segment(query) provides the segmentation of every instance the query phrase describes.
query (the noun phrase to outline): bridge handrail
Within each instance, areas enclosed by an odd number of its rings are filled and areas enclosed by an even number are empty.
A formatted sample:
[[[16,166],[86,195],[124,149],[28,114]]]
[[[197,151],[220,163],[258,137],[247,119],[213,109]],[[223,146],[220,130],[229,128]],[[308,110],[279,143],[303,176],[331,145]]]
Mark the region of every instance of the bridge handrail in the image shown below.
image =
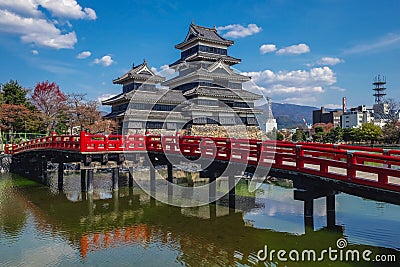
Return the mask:
[[[90,134],[82,131],[79,135],[55,135],[38,138],[19,144],[6,145],[4,153],[11,154],[40,149],[48,149],[74,151],[81,153],[96,153],[134,151],[148,151],[172,154],[180,153],[186,156],[215,158],[216,160],[229,161],[253,165],[270,166],[274,168],[298,171],[310,174],[320,175],[337,180],[344,180],[383,188],[391,190],[400,191],[400,185],[389,182],[389,177],[400,180],[400,150],[362,147],[337,144],[324,144],[305,142],[298,143],[270,140],[264,141],[252,139],[219,138],[198,136],[162,135],[116,135]],[[371,175],[377,176],[378,180],[367,180],[359,176],[360,172],[367,172]],[[335,167],[346,172],[343,173],[334,172]]]

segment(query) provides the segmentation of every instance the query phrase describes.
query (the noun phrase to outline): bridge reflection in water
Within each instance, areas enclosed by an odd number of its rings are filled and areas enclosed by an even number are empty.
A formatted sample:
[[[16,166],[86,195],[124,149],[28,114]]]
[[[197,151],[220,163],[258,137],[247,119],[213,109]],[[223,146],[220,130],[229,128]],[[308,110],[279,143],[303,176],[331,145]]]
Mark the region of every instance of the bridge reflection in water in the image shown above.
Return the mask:
[[[336,248],[337,239],[344,236],[344,226],[327,228],[320,219],[326,215],[325,209],[319,205],[315,207],[319,226],[317,231],[304,231],[301,226],[302,216],[302,206],[300,202],[293,200],[293,189],[267,184],[254,193],[248,193],[246,181],[240,182],[236,189],[236,211],[230,212],[227,196],[215,204],[192,208],[182,208],[174,207],[155,201],[136,188],[121,187],[118,191],[112,191],[107,178],[96,177],[99,182],[106,182],[95,189],[93,194],[82,193],[73,189],[79,187],[80,175],[71,175],[66,180],[64,192],[58,192],[56,185],[53,192],[44,186],[37,185],[14,189],[15,201],[32,213],[37,230],[43,234],[52,233],[53,236],[59,235],[63,237],[79,251],[82,261],[97,262],[92,258],[104,251],[112,250],[118,256],[118,250],[126,248],[132,249],[142,247],[146,252],[156,247],[165,248],[176,256],[175,263],[191,266],[210,265],[231,266],[239,264],[251,265],[264,265],[257,261],[256,253],[266,245],[276,250],[283,249],[314,249],[318,251],[331,247]],[[370,249],[375,253],[398,254],[399,243],[393,249],[370,245],[376,242],[376,239],[369,242],[348,246],[354,249]],[[154,261],[160,263],[163,256],[153,255]],[[134,265],[144,265],[139,256],[136,263],[130,262]],[[260,228],[260,217],[265,218]],[[112,265],[118,265],[118,262],[107,262]],[[353,234],[348,232],[350,241]],[[120,259],[126,264],[128,259]],[[366,266],[364,261],[358,266]],[[312,262],[306,266],[313,266]],[[364,239],[371,238],[365,235]],[[321,262],[314,265],[319,266]],[[4,206],[5,202],[0,202]]]

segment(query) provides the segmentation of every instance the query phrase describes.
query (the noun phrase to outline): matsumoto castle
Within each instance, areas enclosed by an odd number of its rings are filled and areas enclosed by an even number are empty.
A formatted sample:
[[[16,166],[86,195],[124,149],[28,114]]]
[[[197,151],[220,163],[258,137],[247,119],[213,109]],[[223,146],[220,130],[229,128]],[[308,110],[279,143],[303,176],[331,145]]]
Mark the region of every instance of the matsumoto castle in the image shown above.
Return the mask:
[[[262,95],[255,94],[243,89],[242,84],[252,78],[234,72],[230,67],[241,62],[241,60],[228,55],[228,49],[234,42],[221,37],[215,28],[207,28],[191,23],[185,39],[174,47],[182,52],[180,58],[168,66],[180,74],[168,80],[163,77],[155,74],[148,66],[146,61],[137,66],[133,66],[127,73],[113,80],[113,84],[122,84],[122,93],[103,101],[102,105],[110,105],[113,111],[104,117],[114,119],[130,133],[142,133],[183,132],[193,135],[203,135],[226,136],[224,132],[234,128],[236,133],[240,128],[255,138],[261,134],[256,118],[256,114],[261,114],[262,110],[254,108],[254,101],[262,99]]]

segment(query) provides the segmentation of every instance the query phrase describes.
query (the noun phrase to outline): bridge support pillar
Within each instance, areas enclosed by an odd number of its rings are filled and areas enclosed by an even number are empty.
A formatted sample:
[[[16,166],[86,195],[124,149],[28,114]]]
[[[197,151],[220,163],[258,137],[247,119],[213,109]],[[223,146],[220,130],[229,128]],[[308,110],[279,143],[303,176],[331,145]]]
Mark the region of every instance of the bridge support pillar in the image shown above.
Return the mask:
[[[210,218],[211,220],[215,220],[217,216],[216,208],[217,210],[217,205],[214,205],[212,202],[210,205],[209,203],[210,214]]]
[[[128,184],[130,188],[133,187],[133,174],[134,176],[133,171],[133,167],[129,167],[129,171]]]
[[[212,172],[210,173],[209,182],[209,200],[210,204],[215,204],[216,202],[216,174]]]
[[[81,169],[81,192],[85,192],[87,191],[86,182],[86,171],[85,169]]]
[[[330,228],[336,226],[335,211],[335,194],[326,196],[326,205],[327,223],[327,227]]]
[[[41,162],[40,160],[40,165],[39,170],[41,178],[42,184],[48,185],[48,181],[47,168],[47,160],[43,155]]]
[[[171,203],[172,203],[173,198],[173,167],[171,163],[168,163],[167,166],[167,182],[168,180],[167,186],[168,202]]]
[[[64,165],[61,161],[58,165],[58,189],[59,191],[63,190],[63,179],[64,169]]]
[[[229,195],[229,213],[235,213],[235,177],[232,175],[230,175],[228,179]]]
[[[304,220],[305,224],[306,232],[308,232],[308,230],[313,231],[314,229],[313,210],[313,199],[308,199],[304,201]]]
[[[93,220],[94,210],[94,203],[93,194],[87,194],[88,208],[89,219],[92,220]]]
[[[119,167],[116,167],[112,169],[112,189],[114,190],[118,190],[119,188]]]
[[[94,171],[93,169],[89,169],[87,172],[87,192],[89,193],[93,193],[93,177]]]
[[[173,167],[171,163],[168,163],[167,166],[167,181],[171,183],[173,182]]]
[[[119,191],[115,190],[114,190],[112,194],[113,206],[113,211],[117,213],[119,210]]]
[[[154,166],[150,163],[150,191],[152,196],[156,195],[155,194],[156,188],[156,179],[155,170]]]
[[[155,168],[150,159],[148,159],[147,163],[149,167],[150,181],[150,207],[155,207],[156,203],[155,197],[156,191],[156,177]]]

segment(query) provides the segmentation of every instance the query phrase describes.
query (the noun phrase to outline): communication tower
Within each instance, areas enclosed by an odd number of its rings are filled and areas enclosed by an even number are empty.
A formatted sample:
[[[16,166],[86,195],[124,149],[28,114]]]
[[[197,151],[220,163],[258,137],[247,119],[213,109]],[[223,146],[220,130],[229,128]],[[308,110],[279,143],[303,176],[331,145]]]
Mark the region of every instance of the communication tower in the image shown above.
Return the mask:
[[[377,75],[374,80],[373,85],[376,87],[374,88],[373,89],[374,93],[373,95],[375,98],[375,102],[376,104],[380,104],[383,103],[383,99],[386,94],[384,91],[386,90],[385,83],[386,85],[386,80],[385,76]]]

